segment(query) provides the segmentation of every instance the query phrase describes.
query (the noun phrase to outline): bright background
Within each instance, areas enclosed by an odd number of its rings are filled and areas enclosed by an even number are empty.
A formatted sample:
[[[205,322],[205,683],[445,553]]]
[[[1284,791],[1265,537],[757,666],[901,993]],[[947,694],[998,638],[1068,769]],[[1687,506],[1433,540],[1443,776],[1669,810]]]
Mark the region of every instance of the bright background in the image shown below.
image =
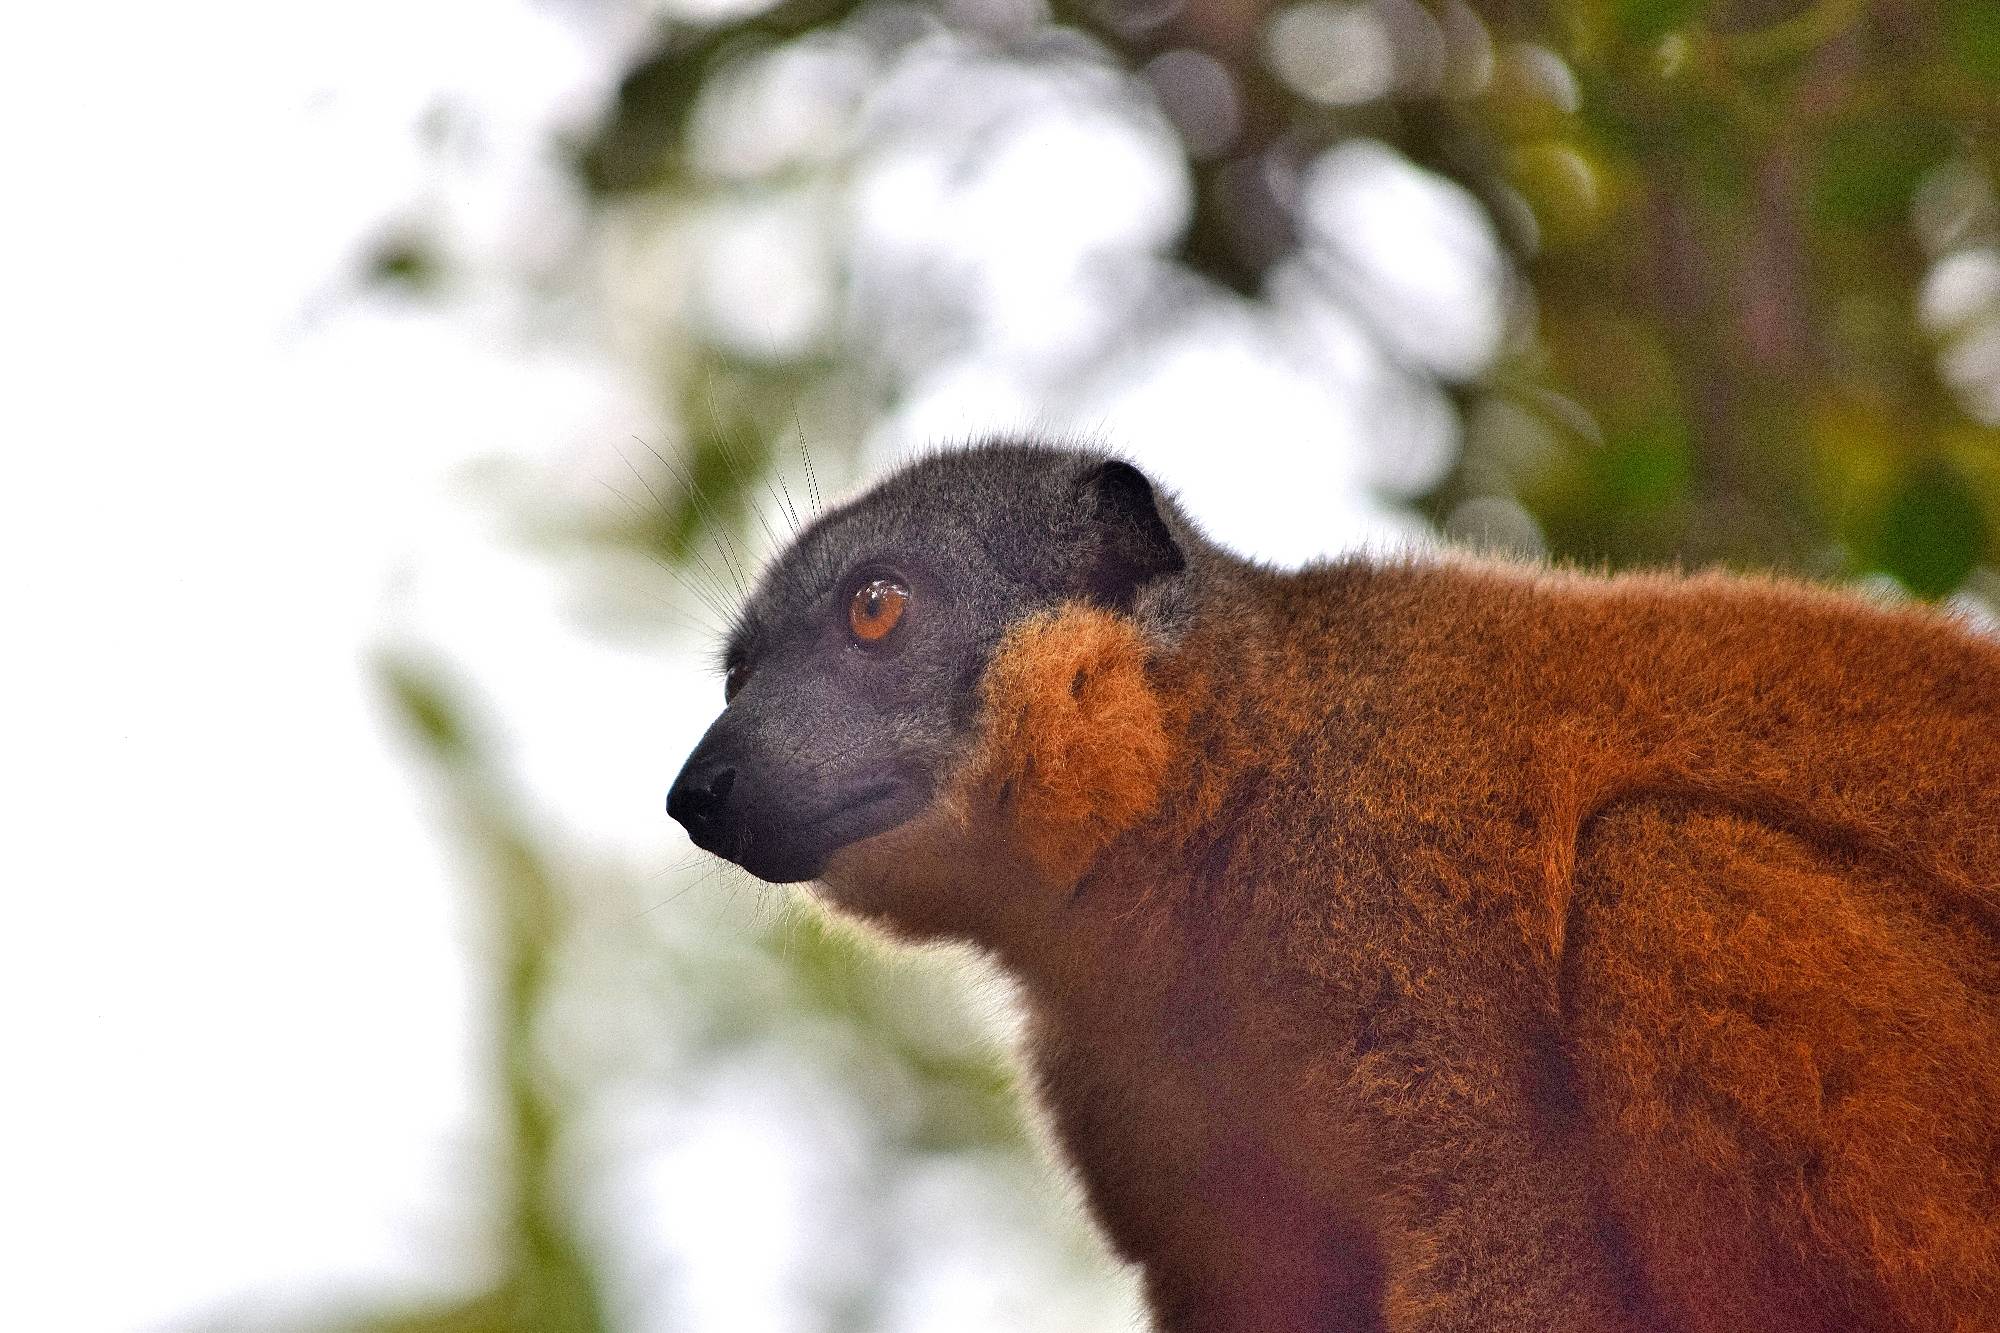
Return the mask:
[[[1116,445],[1174,488],[1221,540],[1277,562],[1452,539],[1593,562],[1775,565],[1989,613],[2000,528],[2000,256],[1993,185],[2000,131],[2000,47],[1973,5],[1559,3],[1541,7],[1318,0],[1288,6],[848,0],[268,5],[201,0],[183,6],[33,6],[0,43],[0,138],[10,183],[0,267],[1,550],[0,933],[0,1326],[44,1330],[212,1328],[859,1330],[1131,1327],[1137,1295],[1095,1242],[1008,1082],[1006,984],[966,957],[881,953],[774,892],[707,867],[660,811],[665,785],[720,701],[707,656],[738,577],[814,488],[830,502],[923,445],[1024,429]]]

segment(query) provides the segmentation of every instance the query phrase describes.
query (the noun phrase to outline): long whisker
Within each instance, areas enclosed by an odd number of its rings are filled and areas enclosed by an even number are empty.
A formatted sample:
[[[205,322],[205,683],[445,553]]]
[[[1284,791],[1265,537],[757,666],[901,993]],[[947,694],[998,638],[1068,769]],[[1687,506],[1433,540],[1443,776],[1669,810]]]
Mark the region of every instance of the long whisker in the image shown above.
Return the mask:
[[[795,413],[795,428],[797,435],[797,446],[803,462],[809,493],[810,504],[815,518],[820,517],[823,511],[820,489],[817,480],[815,467],[803,433],[803,428]]]
[[[691,473],[679,467],[648,442],[635,435],[633,439],[649,451],[658,463],[671,474],[687,493],[698,514],[715,534],[720,544],[719,553],[734,582],[739,599],[748,600],[749,590],[746,568],[726,525],[717,511]]]
[[[650,550],[645,550],[645,554],[649,561],[673,578],[688,594],[698,600],[708,612],[726,622],[732,614],[731,608],[712,586],[697,581],[694,572],[677,566]],[[631,509],[635,517],[643,522],[650,517],[636,502],[600,477],[599,484]],[[721,632],[713,623],[705,627],[711,634]],[[672,606],[661,599],[663,605]]]

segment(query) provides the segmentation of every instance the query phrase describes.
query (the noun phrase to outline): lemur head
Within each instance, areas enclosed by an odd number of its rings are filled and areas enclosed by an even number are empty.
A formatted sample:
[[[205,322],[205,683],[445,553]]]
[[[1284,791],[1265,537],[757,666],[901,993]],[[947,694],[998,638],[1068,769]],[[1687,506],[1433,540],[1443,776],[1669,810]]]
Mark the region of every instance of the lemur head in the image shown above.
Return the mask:
[[[1133,650],[1124,668],[1135,679],[1143,666],[1138,619],[1167,619],[1195,534],[1136,468],[1103,454],[1027,445],[993,444],[918,460],[806,528],[762,577],[726,642],[726,706],[673,783],[667,807],[697,845],[775,883],[822,877],[836,855],[936,813],[994,729],[993,677],[1004,648],[1066,616],[1073,629],[1046,669],[1064,672],[1062,694],[1078,709],[1109,699],[1093,682],[1108,669],[1107,645],[1120,625]],[[1088,734],[1129,750],[1131,743],[1098,727]],[[998,776],[1010,802],[1024,797],[1010,777]]]

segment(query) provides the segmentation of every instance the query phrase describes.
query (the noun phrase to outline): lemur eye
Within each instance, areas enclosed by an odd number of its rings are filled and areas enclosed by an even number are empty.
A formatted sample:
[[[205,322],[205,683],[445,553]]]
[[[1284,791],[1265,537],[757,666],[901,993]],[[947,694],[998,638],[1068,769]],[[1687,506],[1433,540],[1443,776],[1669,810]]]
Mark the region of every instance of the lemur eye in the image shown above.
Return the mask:
[[[725,704],[732,701],[743,686],[749,674],[748,663],[738,662],[728,667],[724,682]]]
[[[871,644],[881,642],[897,625],[904,613],[910,598],[909,588],[892,578],[876,577],[858,588],[850,601],[848,615],[850,629],[858,640]]]

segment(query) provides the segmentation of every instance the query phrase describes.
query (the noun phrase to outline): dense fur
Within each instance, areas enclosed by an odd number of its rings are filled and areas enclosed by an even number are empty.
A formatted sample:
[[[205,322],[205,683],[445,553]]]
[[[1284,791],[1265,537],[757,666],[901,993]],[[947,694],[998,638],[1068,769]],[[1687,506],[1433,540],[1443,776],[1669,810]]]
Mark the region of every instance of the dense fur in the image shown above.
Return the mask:
[[[1158,1324],[1168,1330],[1986,1330],[2000,1325],[2000,646],[1925,610],[1888,610],[1802,586],[1713,576],[1592,578],[1469,563],[1337,564],[1286,575],[1232,560],[1164,505],[1164,531],[1187,558],[1116,607],[1073,600],[1021,617],[986,660],[970,737],[920,816],[833,853],[823,889],[835,902],[908,935],[971,938],[1022,977],[1033,1020],[1029,1057],[1057,1133],[1118,1249],[1142,1265]]]

